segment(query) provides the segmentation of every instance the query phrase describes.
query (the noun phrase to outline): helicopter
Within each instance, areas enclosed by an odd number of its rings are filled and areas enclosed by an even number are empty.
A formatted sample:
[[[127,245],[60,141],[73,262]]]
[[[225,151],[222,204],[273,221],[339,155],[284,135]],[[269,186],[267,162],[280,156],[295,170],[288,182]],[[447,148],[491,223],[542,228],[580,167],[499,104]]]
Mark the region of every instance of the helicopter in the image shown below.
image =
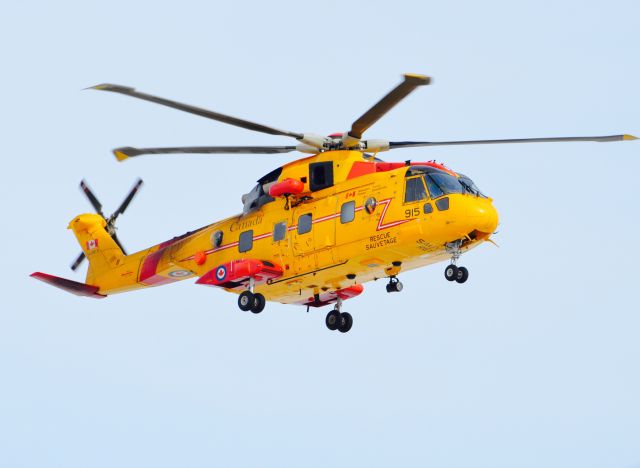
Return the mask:
[[[30,276],[76,295],[94,298],[191,279],[200,285],[217,287],[236,294],[239,309],[257,314],[263,311],[267,301],[317,308],[333,304],[325,319],[327,329],[347,333],[353,326],[353,316],[342,309],[344,301],[362,294],[366,282],[385,278],[387,293],[402,292],[399,273],[446,261],[445,280],[462,284],[469,278],[469,270],[460,264],[462,254],[491,240],[498,224],[498,215],[491,198],[483,193],[469,177],[434,161],[384,162],[377,154],[394,149],[438,146],[585,141],[608,142],[638,139],[630,134],[595,136],[452,141],[392,141],[362,138],[365,132],[416,88],[432,83],[430,76],[406,73],[400,83],[352,124],[350,130],[325,136],[284,130],[137,91],[130,87],[106,83],[89,88],[130,96],[245,129],[295,139],[297,144],[281,146],[226,146],[138,148],[125,146],[112,151],[119,162],[143,155],[174,154],[271,154],[299,152],[307,155],[286,164],[259,178],[256,185],[242,197],[242,212],[132,254],[127,254],[116,234],[115,221],[126,210],[143,183],[139,179],[115,212],[106,218],[101,204],[84,180],[80,187],[97,213],[79,214],[68,223],[83,251],[70,267],[75,271],[86,257],[89,264],[84,284],[37,271]]]

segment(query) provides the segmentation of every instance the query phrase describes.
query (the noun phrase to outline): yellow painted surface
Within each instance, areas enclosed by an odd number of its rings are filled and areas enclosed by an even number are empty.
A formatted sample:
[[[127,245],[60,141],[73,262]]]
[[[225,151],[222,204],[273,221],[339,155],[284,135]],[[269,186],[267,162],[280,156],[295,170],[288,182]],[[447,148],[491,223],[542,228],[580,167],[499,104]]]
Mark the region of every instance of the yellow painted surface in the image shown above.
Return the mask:
[[[111,294],[201,276],[220,265],[235,260],[250,258],[269,261],[282,267],[285,275],[255,288],[269,300],[287,303],[300,302],[318,292],[343,288],[450,259],[444,244],[464,238],[463,252],[475,247],[488,239],[497,226],[498,218],[491,199],[465,194],[448,194],[450,208],[440,212],[432,199],[404,204],[406,167],[348,178],[354,163],[376,164],[365,159],[358,151],[331,151],[306,158],[284,165],[278,179],[295,178],[305,182],[305,191],[295,199],[291,199],[292,208],[285,210],[285,198],[279,198],[250,213],[231,217],[176,240],[127,256],[122,255],[104,229],[104,220],[97,215],[79,215],[70,225],[84,249],[91,240],[98,240],[98,248],[93,251],[84,250],[91,262],[86,282],[100,287],[100,294]],[[309,192],[309,163],[333,160],[334,186],[315,192]],[[250,251],[240,253],[238,247],[240,233],[253,230],[253,245]],[[341,223],[340,214],[343,203],[355,203],[355,216],[352,222]],[[301,235],[297,229],[299,217],[311,213],[313,221],[312,231]],[[286,237],[278,242],[273,239],[274,224],[286,221],[287,228]],[[372,197],[378,201],[375,210],[369,214],[364,208],[365,201]],[[222,244],[215,249],[212,244],[212,235],[218,231],[222,232]],[[206,261],[198,266],[193,256],[200,251],[206,252]],[[142,276],[154,265],[155,276],[142,282]],[[434,210],[425,214],[424,206],[428,201]],[[401,262],[401,267],[393,267],[393,262]]]

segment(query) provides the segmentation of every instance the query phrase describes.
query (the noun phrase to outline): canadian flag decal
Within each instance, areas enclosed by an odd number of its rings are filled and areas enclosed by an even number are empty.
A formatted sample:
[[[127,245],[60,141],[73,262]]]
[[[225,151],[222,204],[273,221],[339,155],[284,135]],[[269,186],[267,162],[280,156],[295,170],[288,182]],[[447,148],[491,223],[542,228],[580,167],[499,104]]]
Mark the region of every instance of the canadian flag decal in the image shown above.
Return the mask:
[[[86,242],[87,248],[87,250],[91,251],[97,249],[98,247],[98,239],[91,239]]]

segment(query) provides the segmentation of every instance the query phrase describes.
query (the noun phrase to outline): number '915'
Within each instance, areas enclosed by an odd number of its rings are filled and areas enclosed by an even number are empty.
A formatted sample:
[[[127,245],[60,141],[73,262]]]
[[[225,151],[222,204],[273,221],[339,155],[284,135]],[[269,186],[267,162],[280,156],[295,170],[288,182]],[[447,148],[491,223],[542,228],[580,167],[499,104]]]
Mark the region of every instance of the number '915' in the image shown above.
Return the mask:
[[[418,208],[415,208],[411,209],[407,209],[404,211],[405,215],[405,218],[409,218],[416,217],[420,215],[420,209]]]

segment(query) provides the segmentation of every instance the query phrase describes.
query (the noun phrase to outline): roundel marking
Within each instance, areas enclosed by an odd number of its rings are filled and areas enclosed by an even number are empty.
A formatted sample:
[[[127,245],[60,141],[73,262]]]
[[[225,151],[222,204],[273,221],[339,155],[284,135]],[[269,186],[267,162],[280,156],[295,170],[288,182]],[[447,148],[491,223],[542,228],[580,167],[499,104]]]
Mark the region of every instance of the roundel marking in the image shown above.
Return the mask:
[[[226,279],[227,273],[226,267],[222,265],[217,268],[215,273],[217,281],[222,281]]]
[[[175,278],[183,278],[188,276],[192,273],[186,270],[175,270],[168,273],[169,276]]]

